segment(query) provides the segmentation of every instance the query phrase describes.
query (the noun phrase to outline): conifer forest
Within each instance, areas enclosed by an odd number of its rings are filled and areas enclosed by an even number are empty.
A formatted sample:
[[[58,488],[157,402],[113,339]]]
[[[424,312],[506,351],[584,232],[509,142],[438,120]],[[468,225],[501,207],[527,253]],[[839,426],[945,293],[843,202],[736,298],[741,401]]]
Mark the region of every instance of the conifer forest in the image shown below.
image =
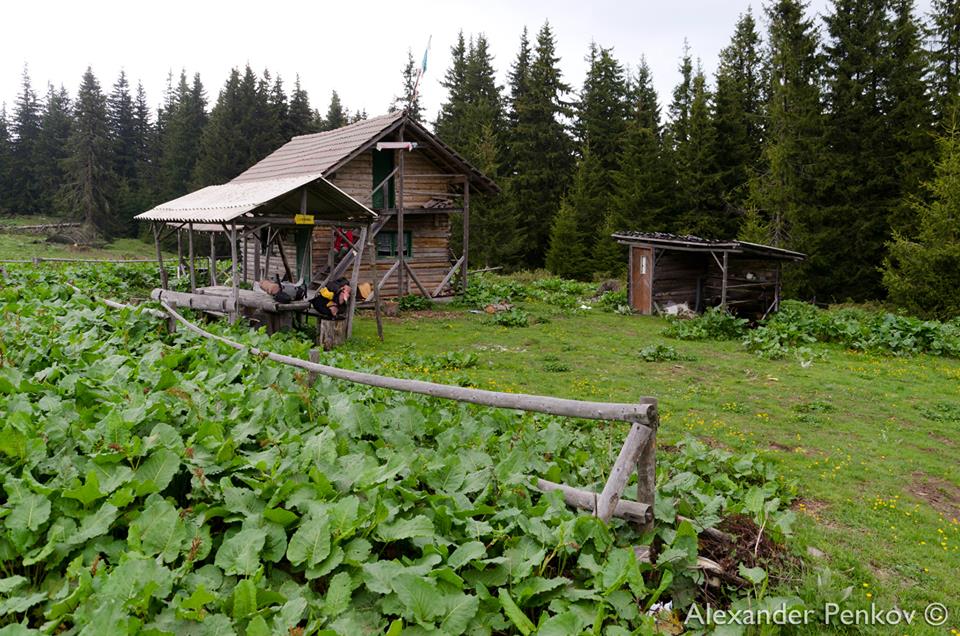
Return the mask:
[[[471,264],[516,270],[546,268],[558,276],[586,280],[623,274],[626,249],[609,236],[619,230],[657,231],[753,241],[804,252],[809,258],[789,272],[788,294],[819,302],[884,300],[920,316],[951,317],[960,313],[960,24],[959,0],[933,0],[929,13],[920,13],[911,0],[834,0],[824,16],[812,17],[803,0],[772,0],[739,16],[712,76],[685,44],[677,62],[679,79],[668,99],[658,97],[645,59],[619,59],[615,42],[593,42],[584,53],[589,64],[585,77],[565,77],[560,71],[556,36],[549,22],[521,34],[513,58],[495,63],[485,34],[460,31],[442,81],[445,94],[435,121],[427,121],[413,84],[416,64],[412,53],[398,75],[392,104],[343,104],[337,94],[308,96],[298,79],[237,67],[225,80],[172,71],[162,96],[148,95],[134,77],[102,78],[88,68],[74,91],[62,85],[41,89],[25,66],[18,97],[0,112],[0,215],[41,214],[79,220],[101,239],[138,234],[133,215],[195,189],[231,179],[294,136],[333,129],[388,109],[405,109],[503,187],[502,195],[478,199],[472,216]]]

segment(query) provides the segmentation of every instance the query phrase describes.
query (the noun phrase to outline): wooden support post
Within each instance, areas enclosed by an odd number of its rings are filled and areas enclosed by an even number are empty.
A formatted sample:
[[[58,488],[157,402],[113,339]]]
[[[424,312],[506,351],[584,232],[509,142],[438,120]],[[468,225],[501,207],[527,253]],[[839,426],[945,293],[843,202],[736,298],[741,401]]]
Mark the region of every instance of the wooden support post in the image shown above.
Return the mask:
[[[217,273],[216,269],[217,265],[216,254],[216,232],[210,232],[209,235],[210,253],[209,258],[209,280],[211,286],[217,286]]]
[[[374,298],[375,318],[377,327],[378,337],[381,342],[383,341],[383,331],[381,313],[381,300],[376,257],[376,243],[374,235],[372,231],[368,236],[369,243],[367,246],[370,256],[371,271],[373,276],[373,290]]]
[[[648,400],[644,402],[651,404],[651,408],[647,410],[647,419],[650,432],[648,439],[641,452],[637,462],[638,483],[637,488],[637,501],[648,506],[650,510],[654,510],[656,483],[656,453],[657,443],[656,439],[659,422],[659,417],[656,400]],[[638,528],[643,532],[653,531],[653,522],[652,517],[648,523],[642,525]]]
[[[177,272],[177,279],[179,280],[185,271],[183,259],[182,238],[182,229],[178,227],[177,231],[177,255],[178,259]]]
[[[650,428],[639,423],[634,423],[622,447],[604,487],[598,498],[596,510],[596,516],[607,523],[613,515],[630,475],[636,468],[639,457],[652,432]]]
[[[397,189],[397,198],[396,202],[398,206],[397,217],[398,229],[397,240],[398,262],[400,265],[397,270],[398,276],[398,296],[402,296],[406,294],[405,285],[405,271],[404,262],[406,257],[405,250],[406,244],[404,230],[404,153],[402,149],[393,151],[399,156],[398,166]],[[399,132],[399,141],[404,141],[404,127],[401,125]]]
[[[156,252],[160,273],[161,287],[164,289],[168,289],[168,276],[164,266],[163,262],[160,238],[160,232],[158,223],[154,222],[153,225],[153,230],[155,241]]]
[[[347,320],[321,320],[320,323],[319,343],[325,352],[330,350],[346,341],[347,335]]]
[[[195,259],[193,235],[193,223],[188,223],[188,243],[189,267],[190,287],[191,291],[196,291]]]
[[[254,254],[254,267],[253,280],[258,281],[264,278],[261,271],[261,253],[263,248],[263,244],[258,229],[258,233],[255,237],[256,250]]]
[[[462,260],[463,260],[461,272],[462,286],[463,293],[465,294],[468,286],[468,273],[469,261],[468,257],[469,251],[469,225],[470,219],[469,210],[470,188],[469,176],[464,176],[463,212],[462,218],[463,224],[463,237]]]
[[[361,230],[360,238],[355,247],[358,252],[354,260],[352,273],[350,281],[351,292],[346,320],[347,324],[346,331],[346,337],[350,338],[352,334],[352,329],[355,310],[359,274],[364,250],[366,245],[368,230],[368,226],[364,226]]]
[[[242,238],[243,243],[242,258],[243,262],[242,275],[242,279],[245,284],[249,281],[248,266],[247,255],[249,252],[249,238],[246,232],[242,232],[243,240]]]
[[[167,316],[166,321],[166,327],[168,334],[175,334],[177,325],[177,320],[172,316]]]
[[[721,307],[726,309],[727,303],[728,268],[728,252],[724,251],[723,253],[721,298]]]
[[[277,244],[279,253],[285,272],[287,279],[292,282],[295,280],[288,260],[284,248],[283,242],[279,232],[281,232],[278,229],[275,238]]]
[[[316,349],[309,349],[308,355],[310,362],[315,363],[319,363],[320,359],[320,352]],[[308,383],[310,387],[314,386],[319,376],[319,374],[314,371],[310,371],[308,374]]]
[[[264,248],[265,250],[265,259],[263,279],[269,279],[270,265],[272,250],[272,246],[274,238],[274,234],[272,229],[268,227],[267,230],[267,240]]]
[[[237,247],[236,224],[234,220],[230,226],[231,253],[232,261],[232,292],[233,308],[230,314],[230,321],[232,325],[238,321],[240,308],[239,301],[239,280]]]

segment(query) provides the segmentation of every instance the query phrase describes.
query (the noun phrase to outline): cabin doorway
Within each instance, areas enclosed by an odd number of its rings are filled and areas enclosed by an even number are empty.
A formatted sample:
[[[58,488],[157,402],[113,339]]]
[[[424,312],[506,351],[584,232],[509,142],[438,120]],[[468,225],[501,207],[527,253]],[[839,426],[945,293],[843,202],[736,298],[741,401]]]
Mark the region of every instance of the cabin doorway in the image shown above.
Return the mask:
[[[630,257],[629,299],[632,309],[641,314],[648,315],[652,314],[652,289],[654,262],[654,256],[653,249],[649,247],[631,246]]]
[[[371,188],[375,188],[394,171],[394,150],[374,150],[372,162],[372,183]],[[392,178],[372,195],[372,207],[376,209],[395,208],[395,197],[394,178]],[[383,196],[386,191],[387,197]]]

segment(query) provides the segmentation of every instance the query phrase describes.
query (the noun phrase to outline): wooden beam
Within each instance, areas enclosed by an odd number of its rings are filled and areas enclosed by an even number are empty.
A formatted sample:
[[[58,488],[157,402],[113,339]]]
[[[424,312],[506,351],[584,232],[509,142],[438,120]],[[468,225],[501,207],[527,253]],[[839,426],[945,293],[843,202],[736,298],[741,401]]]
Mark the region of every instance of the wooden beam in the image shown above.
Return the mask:
[[[659,425],[659,415],[656,400],[646,399],[641,402],[649,404],[651,408],[647,411],[646,425],[649,427],[650,433],[646,443],[643,447],[636,464],[637,472],[637,501],[648,506],[650,510],[654,510],[656,486],[656,464],[657,432]],[[637,528],[642,532],[648,532],[653,530],[653,522],[652,518],[646,523]]]
[[[397,216],[398,232],[398,246],[397,250],[398,254],[397,260],[400,265],[397,272],[398,276],[398,296],[402,296],[406,294],[405,283],[405,271],[404,262],[406,257],[405,252],[405,248],[406,244],[404,230],[404,155],[403,151],[394,151],[399,157],[399,164],[397,196],[398,212]],[[400,141],[403,141],[404,126],[400,126],[398,137]],[[385,208],[389,202],[385,198]]]
[[[210,231],[209,236],[210,253],[209,260],[209,281],[211,286],[215,286],[218,284],[216,266],[216,248],[215,233]]]
[[[464,263],[464,256],[461,256],[453,266],[433,292],[433,297],[437,297],[442,290],[452,278],[456,272]]]
[[[537,479],[537,489],[543,492],[558,491],[563,493],[565,502],[572,507],[595,513],[599,497],[597,493],[542,479]],[[613,510],[612,516],[625,519],[637,526],[653,523],[653,508],[644,503],[625,500],[620,499]]]
[[[403,268],[406,269],[411,278],[420,290],[423,296],[427,298],[431,298],[431,296],[419,279],[407,261],[403,261]]]
[[[352,329],[356,303],[357,288],[361,263],[366,242],[367,233],[367,229],[365,226],[361,231],[359,242],[359,252],[354,260],[353,270],[350,281],[351,292],[349,301],[346,330],[347,329],[346,338],[350,338],[352,334]]]
[[[722,277],[721,304],[721,307],[726,307],[727,303],[728,270],[728,252],[723,252]]]
[[[462,270],[462,288],[465,295],[468,285],[469,257],[469,233],[470,217],[469,212],[470,190],[470,184],[469,179],[465,177],[464,182],[463,205],[463,248],[462,255],[463,261]]]
[[[380,286],[378,280],[378,273],[376,265],[376,254],[375,241],[372,236],[368,236],[368,245],[366,246],[370,255],[370,266],[373,277],[373,287],[374,299],[375,317],[379,341],[383,342],[383,330],[381,312],[381,305]]]
[[[399,261],[394,261],[393,265],[390,267],[378,284],[377,290],[381,289],[383,284],[387,281],[400,265]]]
[[[233,308],[230,314],[230,320],[231,324],[236,323],[239,318],[239,274],[237,265],[237,241],[236,224],[231,222],[230,230],[231,248],[232,280],[232,288]]]

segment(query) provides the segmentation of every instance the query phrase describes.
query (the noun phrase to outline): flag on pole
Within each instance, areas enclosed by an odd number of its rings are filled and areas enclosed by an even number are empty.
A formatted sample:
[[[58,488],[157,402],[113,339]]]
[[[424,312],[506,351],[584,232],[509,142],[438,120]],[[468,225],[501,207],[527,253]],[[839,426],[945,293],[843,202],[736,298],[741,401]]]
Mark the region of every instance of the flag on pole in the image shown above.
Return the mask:
[[[432,41],[432,34],[428,38],[428,42],[423,55],[421,66],[416,79],[413,91],[413,101],[416,101],[420,82],[427,69],[428,57]]]

